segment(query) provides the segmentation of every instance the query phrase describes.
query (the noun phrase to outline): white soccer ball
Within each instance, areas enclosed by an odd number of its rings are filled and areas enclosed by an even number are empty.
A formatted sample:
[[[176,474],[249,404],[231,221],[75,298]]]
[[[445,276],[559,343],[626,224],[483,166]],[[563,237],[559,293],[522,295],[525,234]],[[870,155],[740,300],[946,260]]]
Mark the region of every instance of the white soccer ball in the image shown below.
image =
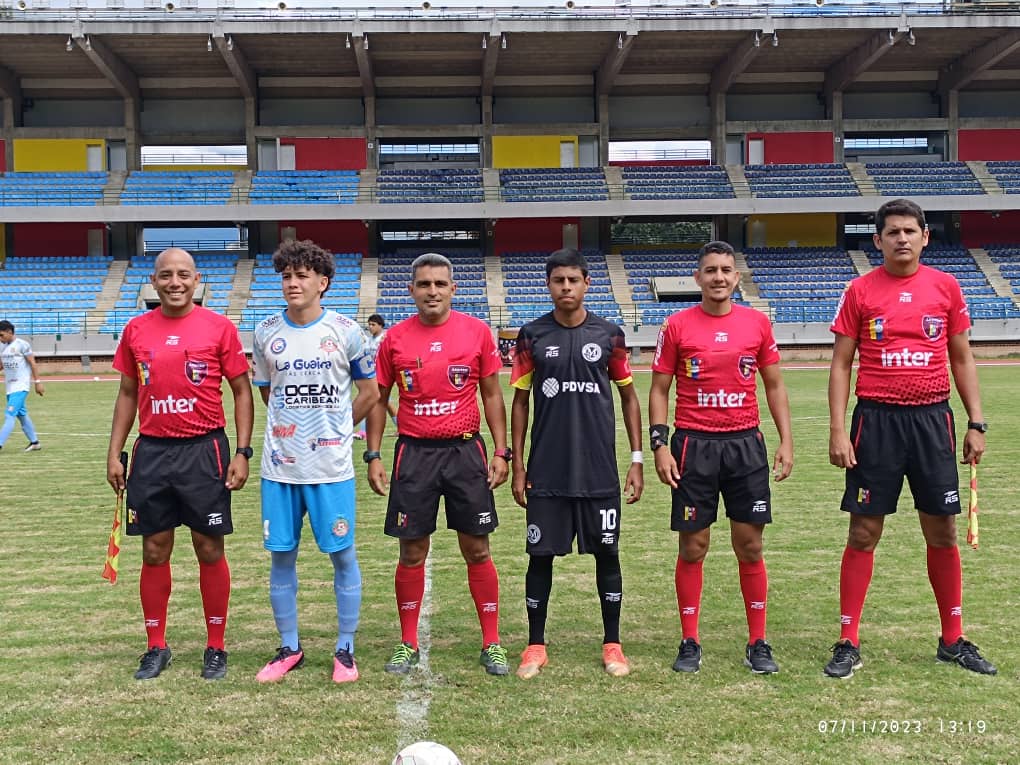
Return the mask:
[[[396,754],[391,765],[463,765],[456,754],[444,745],[430,741],[420,741],[409,745]]]
[[[93,379],[95,381],[100,381],[100,377],[98,376],[94,376]]]

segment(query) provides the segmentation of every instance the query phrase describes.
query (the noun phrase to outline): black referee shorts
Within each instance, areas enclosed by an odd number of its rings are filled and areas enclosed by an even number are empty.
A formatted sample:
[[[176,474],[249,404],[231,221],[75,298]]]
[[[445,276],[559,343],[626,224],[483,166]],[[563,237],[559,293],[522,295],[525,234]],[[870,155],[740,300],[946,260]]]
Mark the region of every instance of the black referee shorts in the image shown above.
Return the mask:
[[[675,531],[694,532],[707,528],[717,520],[719,495],[724,499],[727,517],[735,521],[758,525],[772,522],[768,457],[763,436],[758,428],[731,432],[714,432],[679,430],[674,433],[671,447],[680,475],[677,488],[672,490],[671,528]]]
[[[498,524],[493,495],[488,486],[488,465],[484,442],[477,432],[461,438],[435,440],[399,436],[395,449],[384,533],[390,536],[408,539],[424,538],[436,530],[440,497],[445,499],[447,528],[473,535],[484,535],[494,531]]]
[[[206,536],[221,536],[232,533],[231,496],[225,485],[226,473],[230,460],[229,442],[222,428],[200,436],[185,438],[158,438],[142,435],[135,442],[130,470],[127,480],[127,534],[147,536],[184,525]]]
[[[907,478],[916,509],[929,515],[952,515],[960,513],[959,478],[956,460],[955,421],[948,402],[919,406],[891,405],[859,399],[852,416],[850,435],[858,465],[847,470],[841,508],[845,511],[867,515],[895,514],[904,479]]]

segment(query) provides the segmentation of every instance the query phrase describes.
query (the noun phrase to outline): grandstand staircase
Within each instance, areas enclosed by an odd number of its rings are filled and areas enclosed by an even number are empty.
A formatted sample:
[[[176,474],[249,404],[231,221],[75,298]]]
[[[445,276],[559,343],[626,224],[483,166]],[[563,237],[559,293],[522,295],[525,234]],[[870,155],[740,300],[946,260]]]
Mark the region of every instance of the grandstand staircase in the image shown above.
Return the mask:
[[[1005,193],[995,177],[988,172],[986,162],[982,161],[967,161],[966,164],[983,189],[986,194],[1000,195]]]
[[[639,324],[641,320],[639,312],[634,302],[622,256],[619,252],[610,252],[605,255],[607,268],[610,278],[612,294],[620,309],[620,313],[628,323]]]
[[[734,257],[736,266],[740,274],[739,289],[743,300],[748,303],[751,307],[771,316],[771,306],[769,300],[761,297],[757,285],[753,280],[753,275],[750,267],[743,253],[738,251]]]
[[[244,258],[237,261],[234,278],[228,298],[227,314],[236,321],[241,315],[248,302],[255,264],[255,260],[251,258]]]
[[[359,171],[358,202],[374,202],[378,201],[377,179],[378,175],[377,171],[373,169],[363,169]]]
[[[509,321],[510,312],[507,306],[505,297],[504,280],[500,258],[496,256],[486,256],[484,260],[486,288],[486,296],[489,308],[490,324],[504,325]]]
[[[103,199],[106,204],[119,204],[121,193],[124,188],[128,175],[128,171],[110,171],[108,174],[108,180],[102,191]]]
[[[858,274],[863,275],[869,273],[872,269],[871,264],[866,254],[861,250],[848,250],[848,254],[851,259]]]
[[[488,202],[496,202],[500,201],[500,183],[499,170],[494,168],[486,168],[482,170],[482,179],[484,199]]]
[[[375,257],[363,257],[361,263],[361,279],[359,293],[358,317],[366,317],[377,312],[377,303],[379,292],[379,259]]]
[[[230,190],[230,202],[237,204],[249,204],[249,194],[251,190],[253,173],[250,169],[234,171],[234,181]]]
[[[96,308],[86,312],[85,327],[85,333],[98,332],[105,322],[107,312],[113,309],[120,295],[129,261],[125,260],[116,260],[111,263],[108,271],[96,300]]]
[[[744,172],[744,167],[741,165],[725,165],[725,169],[727,173],[735,195],[738,198],[751,198],[752,195],[749,182]]]
[[[1015,304],[1017,296],[1013,294],[1011,283],[1002,276],[998,266],[983,248],[972,248],[968,251],[998,297],[1010,298]]]
[[[625,187],[625,183],[621,167],[617,166],[605,166],[604,171],[610,200],[622,200],[626,198]]]
[[[878,194],[874,181],[868,173],[863,163],[855,162],[847,162],[846,166],[850,174],[857,186],[861,194],[867,196],[873,196]]]

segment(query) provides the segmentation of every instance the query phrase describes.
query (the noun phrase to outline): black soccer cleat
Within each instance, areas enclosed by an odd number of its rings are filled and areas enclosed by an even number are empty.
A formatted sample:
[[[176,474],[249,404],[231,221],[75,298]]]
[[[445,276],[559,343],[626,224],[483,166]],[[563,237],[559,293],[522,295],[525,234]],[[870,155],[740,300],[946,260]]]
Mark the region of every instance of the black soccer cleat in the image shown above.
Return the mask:
[[[771,674],[779,672],[779,668],[772,655],[772,648],[764,639],[757,639],[754,644],[747,645],[745,656],[745,666],[749,667],[753,674]]]
[[[831,650],[833,654],[832,659],[828,662],[823,671],[826,676],[846,679],[852,677],[855,670],[862,668],[863,664],[860,654],[859,648],[848,640],[840,640],[832,646]]]
[[[137,680],[143,680],[152,679],[158,677],[162,671],[170,665],[172,660],[172,654],[168,645],[162,648],[153,647],[140,657],[140,665],[133,677]]]
[[[683,640],[679,647],[678,655],[672,666],[673,671],[695,674],[699,672],[702,662],[702,650],[700,645],[692,638],[688,638]]]
[[[958,638],[956,642],[946,645],[940,636],[936,657],[937,661],[945,663],[955,663],[966,669],[979,674],[992,675],[997,674],[997,668],[990,662],[981,656],[977,646],[962,637]]]
[[[203,668],[201,674],[202,678],[209,680],[217,680],[222,679],[226,676],[227,670],[227,654],[226,650],[207,647],[204,653],[203,662]]]

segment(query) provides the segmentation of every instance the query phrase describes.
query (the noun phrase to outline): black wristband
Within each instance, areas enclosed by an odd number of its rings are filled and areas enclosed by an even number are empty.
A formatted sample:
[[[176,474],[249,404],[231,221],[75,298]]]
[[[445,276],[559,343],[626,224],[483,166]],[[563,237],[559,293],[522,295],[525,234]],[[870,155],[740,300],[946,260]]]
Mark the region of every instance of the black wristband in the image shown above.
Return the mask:
[[[669,429],[667,425],[663,424],[649,426],[650,446],[651,450],[654,451],[661,447],[668,445],[669,435]]]

